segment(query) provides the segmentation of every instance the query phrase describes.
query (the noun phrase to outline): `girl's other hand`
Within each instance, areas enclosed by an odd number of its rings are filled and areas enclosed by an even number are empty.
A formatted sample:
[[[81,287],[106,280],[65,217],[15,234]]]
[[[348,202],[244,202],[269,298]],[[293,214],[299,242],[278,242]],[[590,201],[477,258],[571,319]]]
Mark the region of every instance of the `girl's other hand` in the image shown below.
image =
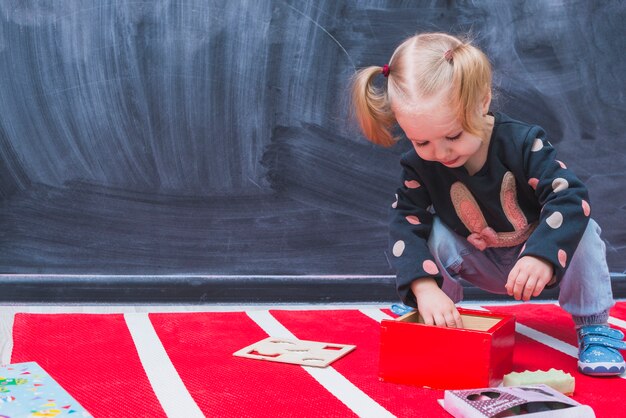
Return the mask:
[[[436,282],[433,278],[423,278],[415,280],[411,285],[411,288],[416,298],[418,311],[424,320],[426,325],[434,325],[442,327],[463,328],[463,323],[461,317],[454,303],[438,286]]]
[[[554,273],[554,269],[551,263],[539,258],[531,256],[524,256],[518,260],[508,276],[507,284],[505,286],[508,294],[512,296],[517,300],[529,301],[531,297],[537,297],[551,280]]]

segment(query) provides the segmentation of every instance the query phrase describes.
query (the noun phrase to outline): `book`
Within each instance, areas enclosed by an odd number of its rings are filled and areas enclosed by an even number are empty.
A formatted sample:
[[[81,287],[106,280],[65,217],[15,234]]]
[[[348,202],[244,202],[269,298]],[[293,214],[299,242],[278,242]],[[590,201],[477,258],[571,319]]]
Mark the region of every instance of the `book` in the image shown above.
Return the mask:
[[[93,417],[41,367],[35,362],[26,362],[0,366],[0,418],[35,418],[48,417],[52,418],[75,417]]]
[[[447,411],[455,418],[498,418],[522,415],[530,417],[561,418],[591,418],[596,417],[591,407],[581,404],[548,386],[543,384],[532,385],[476,389],[456,390],[446,390],[442,406]]]

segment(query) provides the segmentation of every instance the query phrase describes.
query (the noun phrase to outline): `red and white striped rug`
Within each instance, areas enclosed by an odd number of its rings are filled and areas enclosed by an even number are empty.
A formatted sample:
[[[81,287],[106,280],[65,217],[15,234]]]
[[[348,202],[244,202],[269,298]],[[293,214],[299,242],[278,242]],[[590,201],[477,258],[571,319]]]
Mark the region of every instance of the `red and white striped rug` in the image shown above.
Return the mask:
[[[13,320],[11,363],[36,361],[95,417],[348,417],[352,416],[391,417],[449,417],[436,402],[444,396],[442,391],[381,382],[378,378],[378,351],[381,319],[391,317],[389,310],[368,307],[363,309],[343,308],[328,310],[289,308],[262,310],[246,308],[239,311],[215,312],[85,314],[16,313]],[[598,417],[622,416],[626,377],[593,378],[582,375],[576,371],[576,338],[570,317],[555,304],[517,304],[483,307],[492,311],[511,313],[517,316],[517,332],[514,359],[514,371],[556,368],[574,374],[576,381],[575,400],[593,407]],[[324,369],[233,357],[234,352],[268,336],[356,345],[357,349]],[[626,331],[626,302],[619,302],[611,312],[611,325]]]

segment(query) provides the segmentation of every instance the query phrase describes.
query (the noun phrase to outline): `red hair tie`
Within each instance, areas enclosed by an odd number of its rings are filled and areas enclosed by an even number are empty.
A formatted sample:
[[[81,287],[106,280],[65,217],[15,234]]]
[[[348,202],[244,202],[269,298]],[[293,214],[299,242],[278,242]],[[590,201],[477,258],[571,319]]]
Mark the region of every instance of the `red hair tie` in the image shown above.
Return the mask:
[[[390,72],[390,68],[388,64],[385,64],[382,68],[381,73],[382,73],[384,77],[388,77]]]
[[[453,51],[451,48],[444,53],[444,58],[445,58],[447,62],[452,63],[453,59]]]

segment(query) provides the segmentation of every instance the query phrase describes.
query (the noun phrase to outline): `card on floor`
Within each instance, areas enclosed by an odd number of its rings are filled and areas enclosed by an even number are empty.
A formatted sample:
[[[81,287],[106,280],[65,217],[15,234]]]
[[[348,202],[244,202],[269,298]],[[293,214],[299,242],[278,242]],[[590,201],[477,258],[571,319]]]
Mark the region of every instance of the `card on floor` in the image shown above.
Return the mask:
[[[0,366],[0,418],[34,417],[53,417],[58,418],[67,417],[93,417],[42,368],[35,362],[26,362]]]

